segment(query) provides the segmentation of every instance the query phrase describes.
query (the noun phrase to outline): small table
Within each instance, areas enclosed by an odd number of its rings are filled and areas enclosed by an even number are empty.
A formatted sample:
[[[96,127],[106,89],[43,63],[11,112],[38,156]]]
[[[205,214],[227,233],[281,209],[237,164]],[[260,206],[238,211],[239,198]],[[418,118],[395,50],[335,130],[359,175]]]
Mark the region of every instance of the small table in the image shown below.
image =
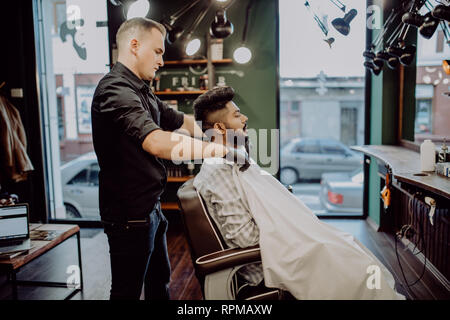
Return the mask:
[[[8,260],[0,260],[0,272],[6,272],[12,284],[13,296],[14,301],[18,299],[17,286],[19,285],[30,286],[40,286],[66,288],[70,287],[67,283],[43,281],[29,281],[17,280],[16,275],[21,269],[25,265],[49,251],[53,248],[75,235],[77,238],[78,260],[79,274],[80,283],[72,288],[71,292],[66,296],[64,300],[69,299],[78,292],[82,291],[83,287],[82,266],[81,258],[80,235],[80,229],[78,225],[50,224],[30,224],[30,234],[42,231],[54,232],[53,237],[48,240],[34,240],[31,235],[31,249],[24,253]]]

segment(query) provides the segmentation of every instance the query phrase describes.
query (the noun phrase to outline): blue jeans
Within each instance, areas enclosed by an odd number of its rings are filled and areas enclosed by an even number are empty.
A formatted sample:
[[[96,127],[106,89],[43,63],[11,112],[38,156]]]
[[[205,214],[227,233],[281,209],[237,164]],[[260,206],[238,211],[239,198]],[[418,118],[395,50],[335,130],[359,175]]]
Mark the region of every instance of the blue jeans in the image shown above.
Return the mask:
[[[132,226],[128,228],[124,226],[117,226],[105,225],[105,233],[107,234],[110,250],[111,272],[112,280],[110,296],[110,300],[125,299],[139,300],[143,286],[144,284],[145,300],[169,300],[169,286],[171,269],[167,249],[166,234],[168,223],[161,210],[159,203],[154,210],[150,214],[149,219],[149,223]]]

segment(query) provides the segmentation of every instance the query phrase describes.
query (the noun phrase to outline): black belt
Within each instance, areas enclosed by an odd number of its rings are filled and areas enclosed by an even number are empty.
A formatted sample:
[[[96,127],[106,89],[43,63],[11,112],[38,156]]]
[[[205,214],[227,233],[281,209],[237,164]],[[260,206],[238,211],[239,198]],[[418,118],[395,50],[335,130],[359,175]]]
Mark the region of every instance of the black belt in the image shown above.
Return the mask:
[[[148,226],[150,223],[150,218],[148,215],[147,217],[139,218],[133,218],[125,221],[121,221],[103,220],[102,218],[101,223],[105,226],[113,227],[128,229]],[[160,203],[159,198],[158,200],[153,208],[150,212],[151,215],[151,213],[159,208],[160,210]]]

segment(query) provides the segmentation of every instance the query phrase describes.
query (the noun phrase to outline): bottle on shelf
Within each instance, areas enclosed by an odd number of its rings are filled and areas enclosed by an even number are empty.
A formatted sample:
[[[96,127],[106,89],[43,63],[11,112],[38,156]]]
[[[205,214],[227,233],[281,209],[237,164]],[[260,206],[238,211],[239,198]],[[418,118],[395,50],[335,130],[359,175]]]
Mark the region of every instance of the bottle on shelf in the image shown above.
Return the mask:
[[[435,169],[436,153],[435,149],[435,145],[431,140],[427,139],[421,144],[420,148],[421,170],[422,171],[434,171]]]
[[[199,89],[202,90],[207,90],[208,88],[208,75],[202,75],[201,77],[200,75],[199,82]]]

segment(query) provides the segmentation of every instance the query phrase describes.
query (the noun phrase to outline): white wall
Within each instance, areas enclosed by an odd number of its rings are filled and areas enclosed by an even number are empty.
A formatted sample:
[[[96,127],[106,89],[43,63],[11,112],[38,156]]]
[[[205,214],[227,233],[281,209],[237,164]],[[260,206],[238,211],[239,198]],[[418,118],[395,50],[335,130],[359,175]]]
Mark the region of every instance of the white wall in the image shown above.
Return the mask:
[[[325,101],[302,101],[301,108],[301,116],[302,126],[301,124],[302,131],[301,136],[305,137],[324,138],[333,138],[339,141],[340,137],[340,105],[339,101]]]

